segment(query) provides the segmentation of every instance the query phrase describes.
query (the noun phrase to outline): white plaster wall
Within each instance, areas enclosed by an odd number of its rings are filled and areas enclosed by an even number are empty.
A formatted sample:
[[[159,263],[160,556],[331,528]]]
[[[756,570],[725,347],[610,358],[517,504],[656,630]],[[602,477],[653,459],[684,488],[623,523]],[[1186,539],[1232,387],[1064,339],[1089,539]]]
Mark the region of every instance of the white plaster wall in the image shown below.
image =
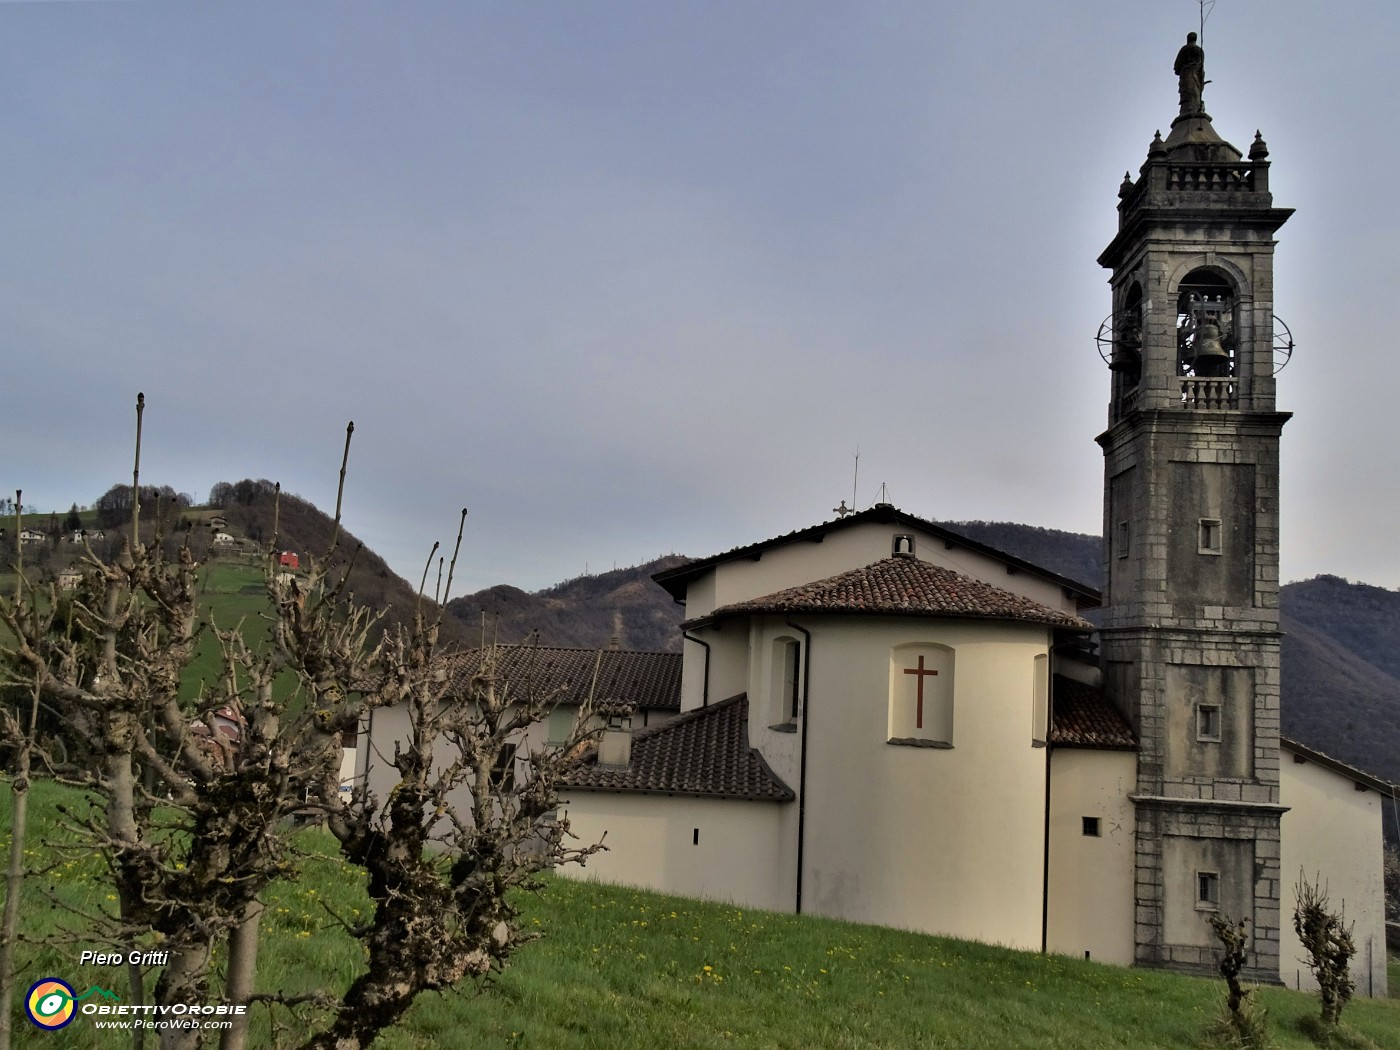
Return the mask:
[[[692,631],[691,635],[710,644],[709,661],[708,703],[713,704],[746,691],[749,680],[749,636],[747,623],[740,619]],[[702,646],[688,641],[684,648],[681,707],[682,712],[697,709],[706,703],[705,678],[706,649]]]
[[[367,778],[370,791],[382,805],[400,778],[398,772],[392,765],[395,741],[407,740],[408,718],[406,705],[375,709],[372,718],[363,723],[355,754],[354,774],[357,781]],[[532,725],[517,737],[517,778],[523,778],[529,770],[524,759],[529,754],[548,746],[548,718]],[[633,730],[660,724],[675,716],[671,713],[657,710],[646,710],[633,716]],[[463,786],[449,795],[449,802],[461,812],[470,812],[471,790]],[[443,749],[447,746],[440,744],[436,759],[440,764],[454,757]]]
[[[408,735],[408,713],[406,705],[375,709],[367,731],[363,733],[358,747],[360,768],[368,778],[369,789],[381,806],[399,780],[399,772],[392,765],[395,742],[406,740]],[[530,726],[517,740],[517,776],[523,776],[525,769],[523,759],[529,752],[547,746],[548,725],[546,720]],[[470,786],[462,786],[450,793],[447,801],[461,813],[470,813],[472,797]],[[444,744],[440,744],[434,760],[440,765],[454,759],[456,754],[449,754]]]
[[[575,790],[561,809],[581,843],[603,841],[610,849],[589,859],[586,866],[566,865],[558,871],[567,877],[635,886],[670,894],[731,902],[745,907],[791,911],[793,899],[793,871],[790,852],[783,848],[781,831],[780,803]]]
[[[1293,754],[1285,750],[1280,755],[1280,801],[1290,809],[1282,817],[1281,867],[1282,895],[1280,962],[1281,978],[1288,987],[1316,990],[1316,983],[1303,959],[1305,954],[1292,926],[1299,874],[1304,872],[1310,881],[1321,876],[1333,907],[1344,907],[1346,920],[1354,925],[1353,937],[1358,951],[1350,966],[1358,995],[1387,995],[1382,858],[1383,798],[1373,790],[1357,791],[1353,781],[1313,762],[1297,763]]]
[[[1087,951],[1094,960],[1125,965],[1134,962],[1135,817],[1129,797],[1136,784],[1136,752],[1129,752],[1059,748],[1051,753],[1050,852],[1049,903],[1047,945],[1050,951],[1083,958]],[[1083,817],[1099,817],[1100,837],[1083,835]]]
[[[914,533],[918,559],[957,571],[1066,612],[1075,612],[1074,602],[1055,584],[1026,572],[1008,573],[1005,563],[958,546],[948,549],[943,540],[899,524],[866,523],[827,533],[821,543],[797,540],[764,550],[757,561],[742,557],[720,563],[689,587],[686,599],[686,619],[695,619],[707,615],[716,608],[765,595],[796,585],[812,582],[891,556],[894,535]]]
[[[827,617],[798,620],[813,631],[808,750],[804,911],[1033,949],[1041,944],[1045,749],[1031,746],[1035,656],[1046,653],[1050,632],[1033,626],[905,618]],[[890,648],[918,641],[947,645],[956,649],[954,747],[942,749],[887,744]]]

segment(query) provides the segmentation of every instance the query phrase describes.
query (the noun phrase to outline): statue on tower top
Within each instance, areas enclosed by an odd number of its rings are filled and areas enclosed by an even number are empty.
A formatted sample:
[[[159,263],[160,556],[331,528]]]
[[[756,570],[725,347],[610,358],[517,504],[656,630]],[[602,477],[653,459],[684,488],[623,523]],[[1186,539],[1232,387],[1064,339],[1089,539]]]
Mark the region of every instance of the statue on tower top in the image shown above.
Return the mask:
[[[1205,82],[1204,69],[1204,51],[1197,43],[1197,34],[1191,31],[1187,36],[1186,44],[1179,50],[1175,60],[1174,71],[1179,78],[1180,116],[1194,116],[1205,112],[1202,97]]]

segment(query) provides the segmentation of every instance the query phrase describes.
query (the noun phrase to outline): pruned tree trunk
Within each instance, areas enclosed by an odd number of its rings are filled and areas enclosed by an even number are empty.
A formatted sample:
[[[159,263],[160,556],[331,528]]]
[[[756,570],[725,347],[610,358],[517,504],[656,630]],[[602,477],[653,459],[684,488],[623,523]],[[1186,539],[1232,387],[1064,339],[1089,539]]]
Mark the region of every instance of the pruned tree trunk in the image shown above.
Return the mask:
[[[9,855],[6,870],[6,895],[3,917],[0,921],[0,1050],[10,1050],[14,976],[14,949],[18,934],[18,925],[25,872],[24,853],[27,837],[27,819],[33,744],[37,721],[38,693],[36,688],[32,699],[27,728],[20,743],[10,784],[12,805]],[[4,717],[9,718],[8,709]]]
[[[27,836],[27,821],[31,768],[37,728],[40,690],[36,682],[31,688],[31,701],[26,725],[21,728],[17,715],[12,715],[7,706],[0,715],[3,719],[4,736],[12,738],[17,745],[15,764],[10,786],[12,803],[11,838],[6,871],[6,900],[0,924],[0,1050],[10,1050],[14,976],[14,949],[18,934],[18,924],[25,872],[24,853]],[[22,490],[17,490],[15,502],[16,513],[15,532],[18,553],[22,526]],[[16,573],[16,604],[22,600],[23,574],[22,554],[17,554]]]
[[[225,986],[225,1000],[232,1005],[247,1005],[255,990],[260,920],[265,906],[255,900],[245,910],[242,921],[231,931],[228,941],[228,959]],[[232,1017],[233,1027],[224,1031],[220,1040],[220,1050],[245,1050],[251,1016],[244,1014]]]

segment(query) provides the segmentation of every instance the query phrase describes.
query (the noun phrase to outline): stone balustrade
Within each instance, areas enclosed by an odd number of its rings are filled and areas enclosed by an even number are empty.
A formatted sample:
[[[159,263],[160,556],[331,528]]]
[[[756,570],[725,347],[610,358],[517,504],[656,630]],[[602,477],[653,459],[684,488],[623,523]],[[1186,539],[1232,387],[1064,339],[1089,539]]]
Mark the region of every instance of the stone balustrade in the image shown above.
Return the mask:
[[[1182,403],[1187,409],[1224,410],[1238,408],[1238,387],[1236,377],[1217,378],[1183,377],[1181,381]]]

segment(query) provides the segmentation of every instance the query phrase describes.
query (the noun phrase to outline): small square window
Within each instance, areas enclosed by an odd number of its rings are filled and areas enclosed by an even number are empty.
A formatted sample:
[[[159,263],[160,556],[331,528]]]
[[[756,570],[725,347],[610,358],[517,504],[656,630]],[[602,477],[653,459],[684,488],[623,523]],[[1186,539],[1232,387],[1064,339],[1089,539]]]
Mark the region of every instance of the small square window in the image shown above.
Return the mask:
[[[1208,872],[1202,871],[1197,873],[1197,908],[1204,910],[1216,910],[1219,906],[1219,874],[1215,872]]]
[[[1220,555],[1222,551],[1222,524],[1219,519],[1207,518],[1200,518],[1199,526],[1198,553],[1205,554]]]
[[[1217,742],[1221,740],[1221,710],[1219,705],[1207,704],[1199,704],[1197,708],[1197,739],[1201,741],[1210,741]]]
[[[1082,819],[1082,835],[1088,837],[1100,837],[1101,833],[1100,826],[1100,817],[1084,816]]]

